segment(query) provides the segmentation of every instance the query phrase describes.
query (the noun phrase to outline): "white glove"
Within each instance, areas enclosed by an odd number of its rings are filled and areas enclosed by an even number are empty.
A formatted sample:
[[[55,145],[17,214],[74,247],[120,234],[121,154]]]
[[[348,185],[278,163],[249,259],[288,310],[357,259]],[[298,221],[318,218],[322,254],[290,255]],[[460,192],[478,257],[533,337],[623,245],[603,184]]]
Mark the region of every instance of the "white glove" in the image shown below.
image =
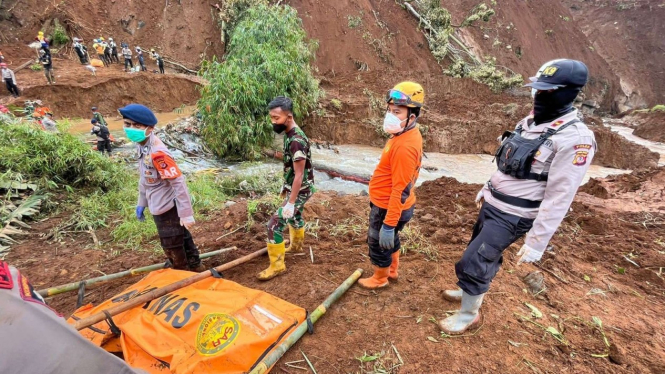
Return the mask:
[[[293,204],[289,202],[283,207],[282,208],[282,218],[287,219],[289,219],[293,217],[294,213],[294,208],[295,208],[294,204]]]
[[[481,189],[478,193],[475,200],[476,205],[479,209],[482,205],[482,202],[484,194],[483,193],[483,189]]]
[[[180,225],[185,227],[185,228],[189,230],[195,223],[195,220],[193,216],[188,216],[190,217],[186,217],[180,218]]]
[[[532,248],[525,243],[518,252],[516,256],[520,256],[517,262],[517,265],[524,263],[530,263],[538,261],[542,258],[543,252]]]

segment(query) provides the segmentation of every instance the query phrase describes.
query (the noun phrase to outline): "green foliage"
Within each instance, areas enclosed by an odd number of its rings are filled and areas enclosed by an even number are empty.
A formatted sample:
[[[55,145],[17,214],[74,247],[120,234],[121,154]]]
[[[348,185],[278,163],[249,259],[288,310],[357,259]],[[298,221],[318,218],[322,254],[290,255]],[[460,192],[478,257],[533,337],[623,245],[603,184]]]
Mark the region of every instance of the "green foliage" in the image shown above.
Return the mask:
[[[202,136],[209,148],[218,156],[249,160],[259,158],[262,148],[272,143],[273,134],[268,115],[267,104],[276,96],[288,96],[294,100],[294,116],[299,120],[316,107],[320,94],[318,83],[311,74],[310,66],[317,44],[308,40],[295,10],[288,6],[272,6],[261,3],[244,11],[231,35],[225,63],[214,61],[203,64],[201,75],[211,83],[202,88],[198,106],[203,117]]]
[[[41,71],[43,68],[41,64],[40,63],[37,63],[30,65],[30,69],[33,71]]]
[[[665,112],[665,105],[659,104],[660,105],[655,105],[651,110],[651,112]]]
[[[464,45],[453,35],[456,27],[466,27],[471,26],[478,21],[488,22],[495,13],[495,11],[482,2],[472,9],[469,16],[458,26],[453,25],[450,12],[441,6],[440,0],[418,0],[417,3],[421,12],[421,16],[425,23],[432,27],[425,34],[432,54],[441,66],[446,58],[450,58],[451,64],[444,68],[444,74],[459,78],[469,77],[478,82],[489,86],[493,91],[498,92],[507,88],[516,87],[522,83],[522,76],[512,73],[508,76],[503,70],[498,68],[494,58],[479,59],[472,55]],[[461,50],[452,47],[451,40],[459,46]],[[496,39],[493,46],[501,45],[501,41]]]
[[[358,28],[356,27],[362,26],[362,15],[358,16],[353,16],[349,15],[347,16],[348,22],[348,27],[353,29],[354,28]]]
[[[58,46],[64,45],[68,43],[70,40],[69,36],[68,36],[66,31],[63,26],[59,23],[57,23],[52,35],[52,39],[53,45]]]
[[[74,187],[99,187],[104,190],[108,190],[118,186],[121,182],[118,177],[122,173],[123,167],[111,161],[71,134],[63,133],[55,134],[43,131],[37,124],[20,120],[3,117],[0,122],[0,172],[12,171],[23,174],[27,180],[34,180],[44,187],[54,187],[53,183],[67,185]]]
[[[331,99],[331,105],[337,110],[341,110],[343,106],[341,100],[337,99]]]

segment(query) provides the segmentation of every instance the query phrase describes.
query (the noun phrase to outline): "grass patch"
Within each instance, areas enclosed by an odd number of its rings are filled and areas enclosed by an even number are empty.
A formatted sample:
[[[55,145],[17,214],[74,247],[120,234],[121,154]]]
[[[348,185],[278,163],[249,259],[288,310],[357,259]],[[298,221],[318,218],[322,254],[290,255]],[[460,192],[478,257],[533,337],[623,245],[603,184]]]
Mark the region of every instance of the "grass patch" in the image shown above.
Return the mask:
[[[400,234],[401,240],[401,250],[402,254],[406,254],[408,252],[413,252],[422,254],[429,261],[437,261],[438,253],[436,250],[418,227],[412,224],[407,224]]]
[[[659,104],[661,105],[655,105],[652,109],[651,107],[651,112],[665,112],[665,105]]]
[[[63,26],[59,23],[57,23],[52,35],[52,41],[55,46],[60,46],[69,43],[70,39],[66,31]]]
[[[353,238],[358,237],[362,235],[366,235],[368,224],[367,217],[356,216],[352,216],[330,227],[329,230],[330,235],[334,237],[346,237]]]

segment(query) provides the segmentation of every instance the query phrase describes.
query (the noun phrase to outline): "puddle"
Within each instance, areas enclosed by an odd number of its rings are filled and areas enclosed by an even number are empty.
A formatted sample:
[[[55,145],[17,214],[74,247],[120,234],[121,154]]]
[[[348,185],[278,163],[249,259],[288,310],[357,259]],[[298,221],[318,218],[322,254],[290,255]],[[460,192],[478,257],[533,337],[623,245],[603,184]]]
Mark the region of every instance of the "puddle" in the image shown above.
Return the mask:
[[[665,165],[665,144],[663,143],[650,141],[639,137],[633,134],[634,130],[635,129],[619,125],[613,124],[614,120],[610,119],[603,119],[604,126],[608,127],[614,132],[619,134],[628,140],[635,143],[642,145],[646,147],[651,151],[656,152],[660,154],[658,165],[661,166]]]

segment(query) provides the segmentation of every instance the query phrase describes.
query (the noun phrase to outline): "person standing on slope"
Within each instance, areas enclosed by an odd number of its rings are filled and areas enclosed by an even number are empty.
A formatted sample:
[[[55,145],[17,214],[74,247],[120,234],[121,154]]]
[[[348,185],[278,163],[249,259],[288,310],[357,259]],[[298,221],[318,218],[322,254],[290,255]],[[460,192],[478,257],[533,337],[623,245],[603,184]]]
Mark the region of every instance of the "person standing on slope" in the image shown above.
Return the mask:
[[[375,289],[387,286],[390,280],[397,280],[400,252],[400,232],[413,216],[416,201],[415,185],[418,178],[422,160],[422,137],[417,125],[417,120],[424,102],[424,89],[420,84],[412,82],[401,82],[389,91],[386,100],[388,106],[383,125],[384,131],[391,135],[385,146],[378,164],[370,180],[369,187],[370,206],[369,225],[367,239],[370,260],[375,269],[371,277],[359,280],[359,285],[368,289]]]
[[[269,280],[280,274],[286,270],[284,259],[286,252],[302,252],[305,232],[305,224],[302,214],[306,203],[315,191],[310,142],[304,132],[299,128],[294,119],[292,100],[286,97],[277,97],[269,103],[268,108],[274,132],[278,134],[284,133],[283,153],[284,173],[284,184],[282,190],[288,195],[281,208],[272,216],[267,225],[268,235],[268,241],[267,245],[270,264],[268,268],[258,274],[258,280]],[[283,232],[288,224],[290,235],[290,246],[286,248],[283,236]]]
[[[442,332],[451,335],[461,334],[480,323],[480,309],[484,296],[503,261],[503,251],[514,242],[526,234],[525,242],[517,254],[517,264],[539,261],[544,253],[551,238],[565,216],[597,150],[594,134],[578,117],[578,112],[573,106],[574,100],[587,82],[588,72],[586,65],[579,61],[564,59],[552,61],[542,68],[539,76],[531,78],[527,86],[534,89],[534,113],[518,123],[514,132],[504,134],[501,145],[495,154],[498,169],[477,195],[476,200],[478,205],[482,204],[470,241],[462,257],[455,265],[455,269],[460,289],[444,291],[443,297],[450,301],[461,301],[461,308],[457,313],[439,322]]]
[[[153,217],[163,250],[174,269],[200,272],[206,270],[201,263],[198,249],[193,240],[190,230],[195,223],[192,205],[185,178],[179,168],[165,144],[154,134],[154,129],[157,123],[157,119],[152,111],[143,105],[137,104],[130,104],[125,107],[118,109],[123,118],[124,130],[129,140],[137,144],[139,163],[139,195],[136,210],[136,216],[139,221],[145,221],[144,211],[147,206]]]

